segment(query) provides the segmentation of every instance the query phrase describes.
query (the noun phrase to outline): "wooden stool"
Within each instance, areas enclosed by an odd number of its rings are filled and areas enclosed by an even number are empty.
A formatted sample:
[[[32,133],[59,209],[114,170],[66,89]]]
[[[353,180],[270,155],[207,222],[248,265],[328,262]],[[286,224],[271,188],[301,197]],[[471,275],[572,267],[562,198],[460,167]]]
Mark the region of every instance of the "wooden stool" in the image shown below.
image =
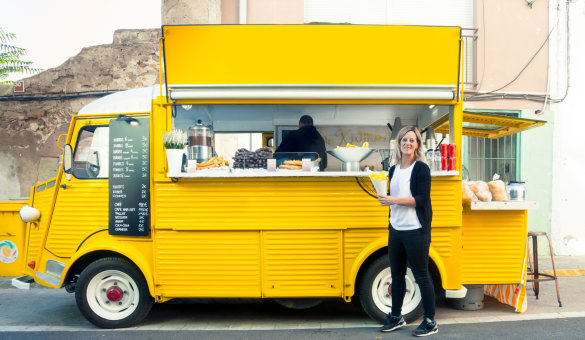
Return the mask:
[[[562,307],[559,290],[558,283],[558,278],[556,274],[556,270],[554,260],[553,250],[552,243],[550,238],[546,232],[528,232],[527,241],[527,248],[530,265],[528,269],[527,276],[527,282],[532,282],[533,286],[533,290],[535,293],[536,299],[538,299],[539,289],[539,282],[548,281],[554,280],[556,285],[557,295],[559,307]],[[538,254],[537,237],[540,236],[544,236],[548,238],[549,243],[554,275],[539,273],[538,268]],[[530,246],[529,241],[531,236],[532,237],[533,243],[533,247],[534,267],[530,253]],[[533,279],[528,278],[529,276],[533,276]],[[541,275],[545,278],[540,278]]]

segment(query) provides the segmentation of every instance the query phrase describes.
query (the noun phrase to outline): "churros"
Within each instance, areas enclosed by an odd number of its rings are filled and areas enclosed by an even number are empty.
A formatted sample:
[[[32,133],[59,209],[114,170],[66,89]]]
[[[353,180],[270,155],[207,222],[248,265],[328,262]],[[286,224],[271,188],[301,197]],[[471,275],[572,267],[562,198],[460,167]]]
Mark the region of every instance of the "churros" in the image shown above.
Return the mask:
[[[229,166],[229,162],[221,157],[213,157],[208,161],[197,164],[197,170],[202,170],[206,169],[215,168],[226,166]]]
[[[298,170],[302,170],[302,166],[300,165],[281,165],[280,164],[279,169]]]
[[[302,161],[298,160],[288,160],[283,162],[285,163],[283,164],[287,165],[291,165],[302,166]]]

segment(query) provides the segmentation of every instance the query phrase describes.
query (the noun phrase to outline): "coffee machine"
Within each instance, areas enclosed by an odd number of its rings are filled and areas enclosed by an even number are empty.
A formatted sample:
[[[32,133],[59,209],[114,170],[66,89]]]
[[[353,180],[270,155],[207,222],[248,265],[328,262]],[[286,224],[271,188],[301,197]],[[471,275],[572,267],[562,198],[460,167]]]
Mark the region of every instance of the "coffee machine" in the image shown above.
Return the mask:
[[[204,126],[201,120],[198,120],[197,124],[189,128],[189,138],[188,155],[190,160],[195,160],[199,163],[204,162],[210,160],[213,156],[213,129],[209,126]]]

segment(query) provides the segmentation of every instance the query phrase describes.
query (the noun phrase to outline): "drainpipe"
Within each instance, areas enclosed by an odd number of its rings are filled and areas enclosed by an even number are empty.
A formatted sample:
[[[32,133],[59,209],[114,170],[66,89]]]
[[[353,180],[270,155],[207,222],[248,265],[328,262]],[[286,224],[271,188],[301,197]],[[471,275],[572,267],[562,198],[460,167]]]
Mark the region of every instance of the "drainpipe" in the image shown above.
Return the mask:
[[[247,24],[247,0],[239,0],[239,24]]]

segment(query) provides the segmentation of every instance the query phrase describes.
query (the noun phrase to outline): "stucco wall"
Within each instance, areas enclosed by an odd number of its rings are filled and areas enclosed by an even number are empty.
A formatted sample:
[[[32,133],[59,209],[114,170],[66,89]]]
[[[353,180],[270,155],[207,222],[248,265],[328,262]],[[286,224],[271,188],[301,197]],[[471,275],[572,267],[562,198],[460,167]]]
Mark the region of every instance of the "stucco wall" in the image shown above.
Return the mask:
[[[158,46],[159,28],[150,30],[119,30],[115,32],[112,44],[84,48],[78,55],[72,57],[60,66],[25,79],[26,92],[39,100],[29,101],[0,101],[0,188],[0,199],[23,197],[29,196],[31,186],[38,182],[50,179],[57,171],[57,158],[62,151],[56,147],[56,141],[59,135],[67,133],[71,116],[98,97],[93,97],[59,100],[43,100],[42,95],[31,95],[53,92],[57,95],[74,92],[115,89],[126,89],[151,86],[158,82]]]
[[[505,85],[516,77],[545,41],[549,32],[549,7],[545,1],[536,1],[532,8],[523,1],[497,0],[474,0],[474,26],[478,29],[476,74],[480,87],[475,89],[482,93],[495,90]],[[497,92],[510,93],[523,93],[542,94],[546,93],[548,62],[548,42],[542,49],[518,79],[508,86]],[[493,101],[466,101],[464,107],[471,109],[532,110],[540,110],[544,107],[542,102],[533,102],[526,100],[509,100],[501,99]]]
[[[246,10],[247,16],[247,24],[304,24],[304,0],[247,0],[247,6]],[[222,0],[221,6],[222,16],[221,24],[239,24],[239,0]]]
[[[240,0],[221,0],[221,24],[239,24],[239,6]]]
[[[547,125],[530,130],[521,133],[520,140],[521,146],[520,150],[521,178],[525,183],[527,190],[527,200],[539,202],[539,210],[528,210],[528,231],[545,231],[550,237],[552,230],[551,225],[551,221],[553,213],[552,199],[553,183],[553,166],[552,162],[553,154],[553,135],[555,127],[554,120],[554,112],[546,110],[541,116],[536,116],[532,110],[524,110],[521,114],[521,118],[535,119],[547,121]],[[539,237],[539,254],[545,255],[550,253],[548,242],[545,237]]]
[[[582,62],[585,58],[585,2],[581,0],[575,3],[570,3],[570,87],[566,99],[561,103],[551,105],[551,109],[555,112],[554,120],[553,161],[552,229],[555,252],[561,255],[585,255],[585,220],[583,216],[583,192],[585,192],[585,179],[583,175],[585,167],[585,155],[583,143],[583,128],[585,124],[585,110],[583,106],[583,96],[585,92],[585,66]],[[553,42],[555,46],[551,51],[551,69],[554,73],[552,80],[554,97],[562,97],[566,89],[566,29],[562,29],[554,38]],[[565,1],[559,1],[561,10],[561,25],[564,25],[564,15]],[[555,1],[551,1],[551,17],[556,16],[556,10]]]

